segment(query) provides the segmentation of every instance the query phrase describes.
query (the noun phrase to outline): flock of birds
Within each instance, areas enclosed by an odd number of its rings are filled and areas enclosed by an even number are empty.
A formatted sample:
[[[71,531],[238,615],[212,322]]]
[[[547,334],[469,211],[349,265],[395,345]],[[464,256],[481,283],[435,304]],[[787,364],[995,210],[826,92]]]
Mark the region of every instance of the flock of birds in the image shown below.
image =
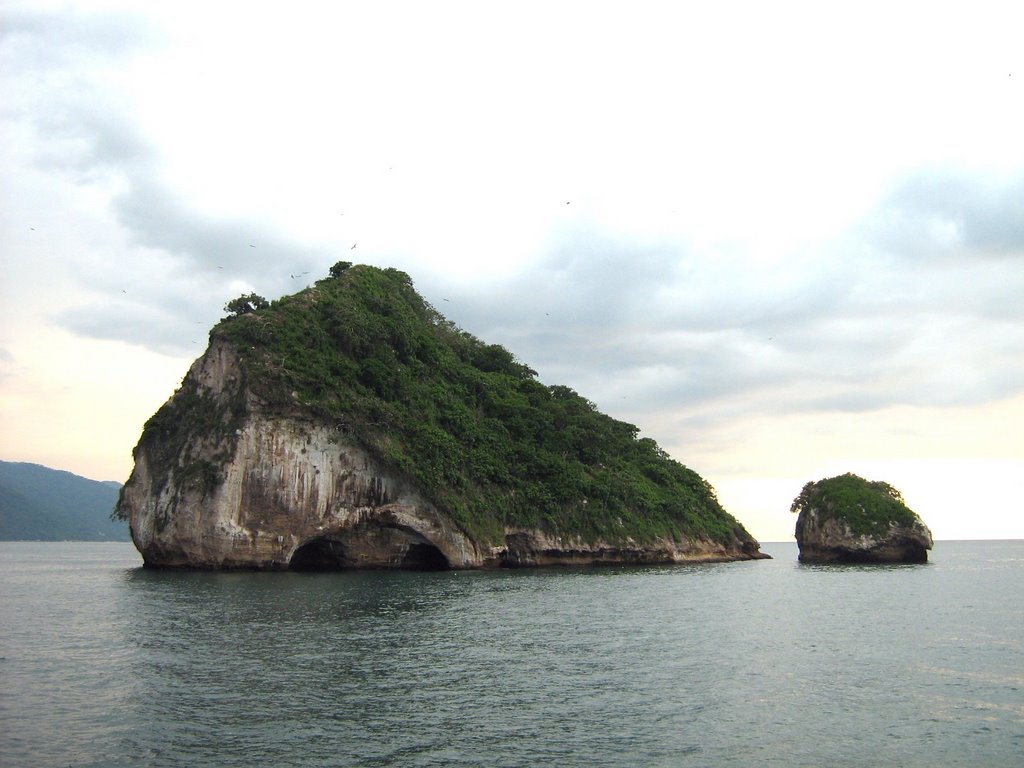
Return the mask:
[[[289,278],[293,280],[299,279],[309,275],[310,271],[306,271],[289,274]],[[357,248],[358,242],[353,242],[348,250],[353,250]],[[216,269],[224,271],[224,266],[216,264]],[[247,245],[251,248],[256,248],[256,244],[250,243]],[[441,299],[445,302],[450,302],[449,298],[445,297]],[[127,294],[128,290],[122,287],[122,293]],[[198,340],[192,340],[192,344],[199,344]],[[565,201],[565,205],[570,205],[572,201]],[[202,324],[202,321],[197,320],[194,324]],[[30,231],[35,231],[35,227],[29,227]],[[344,212],[339,212],[339,215],[344,215]],[[546,311],[545,315],[550,315]]]

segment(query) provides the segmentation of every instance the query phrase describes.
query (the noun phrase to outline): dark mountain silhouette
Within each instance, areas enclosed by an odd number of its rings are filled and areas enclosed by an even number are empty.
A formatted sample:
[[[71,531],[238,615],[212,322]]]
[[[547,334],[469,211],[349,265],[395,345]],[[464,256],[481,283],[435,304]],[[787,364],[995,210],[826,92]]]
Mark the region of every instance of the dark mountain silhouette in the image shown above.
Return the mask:
[[[125,541],[129,539],[127,523],[111,520],[110,515],[117,501],[121,484],[111,481],[102,482],[36,464],[0,461],[0,540],[28,540],[51,541],[71,540],[94,541]]]

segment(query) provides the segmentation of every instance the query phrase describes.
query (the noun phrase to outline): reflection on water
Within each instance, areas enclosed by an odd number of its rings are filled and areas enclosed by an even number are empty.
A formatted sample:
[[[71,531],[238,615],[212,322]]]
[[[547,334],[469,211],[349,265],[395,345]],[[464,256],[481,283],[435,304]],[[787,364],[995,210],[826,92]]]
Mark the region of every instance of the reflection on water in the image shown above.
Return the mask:
[[[228,766],[655,765],[1016,765],[1024,740],[1020,664],[1024,626],[1024,546],[1019,542],[939,544],[926,567],[798,565],[795,545],[767,545],[772,561],[697,566],[494,572],[211,573],[143,570],[132,550],[116,545],[0,545],[3,596],[0,709],[0,765],[214,765]]]
[[[837,571],[841,572],[852,571],[881,571],[902,570],[922,568],[927,568],[931,566],[932,562],[918,563],[877,563],[861,562],[839,563],[815,563],[799,562],[798,566],[802,569],[813,571]]]

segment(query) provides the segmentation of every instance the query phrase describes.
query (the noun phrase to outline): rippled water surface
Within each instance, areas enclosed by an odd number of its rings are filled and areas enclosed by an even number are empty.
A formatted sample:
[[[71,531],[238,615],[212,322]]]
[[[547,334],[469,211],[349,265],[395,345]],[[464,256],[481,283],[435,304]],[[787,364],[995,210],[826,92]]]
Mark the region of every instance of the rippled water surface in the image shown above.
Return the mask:
[[[203,573],[146,571],[131,545],[1,543],[0,553],[0,766],[744,766],[1020,766],[1024,758],[1024,542],[938,542],[929,565],[895,567],[801,566],[793,544],[766,545],[773,561],[680,567],[443,573]]]

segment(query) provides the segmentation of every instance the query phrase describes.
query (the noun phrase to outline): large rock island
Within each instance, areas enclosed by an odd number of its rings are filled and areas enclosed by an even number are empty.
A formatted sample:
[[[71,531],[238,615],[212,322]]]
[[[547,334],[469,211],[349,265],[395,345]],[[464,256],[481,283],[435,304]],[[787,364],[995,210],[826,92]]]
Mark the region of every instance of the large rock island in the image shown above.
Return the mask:
[[[927,551],[933,547],[932,535],[919,516],[907,507],[899,491],[883,481],[869,481],[850,473],[839,476],[807,483],[791,506],[791,511],[799,513],[795,533],[799,549],[799,561],[811,563],[922,563],[927,561]]]
[[[435,569],[566,564],[719,561],[762,558],[758,543],[720,506],[710,485],[694,472],[669,458],[652,440],[638,437],[637,427],[609,418],[567,386],[547,386],[503,347],[485,344],[447,321],[416,292],[404,272],[338,262],[329,277],[299,293],[270,303],[252,294],[229,303],[230,315],[211,331],[209,348],[192,366],[178,391],[147,423],[134,453],[135,467],[121,495],[115,514],[130,521],[131,535],[147,566],[169,567],[295,569],[394,568]]]

